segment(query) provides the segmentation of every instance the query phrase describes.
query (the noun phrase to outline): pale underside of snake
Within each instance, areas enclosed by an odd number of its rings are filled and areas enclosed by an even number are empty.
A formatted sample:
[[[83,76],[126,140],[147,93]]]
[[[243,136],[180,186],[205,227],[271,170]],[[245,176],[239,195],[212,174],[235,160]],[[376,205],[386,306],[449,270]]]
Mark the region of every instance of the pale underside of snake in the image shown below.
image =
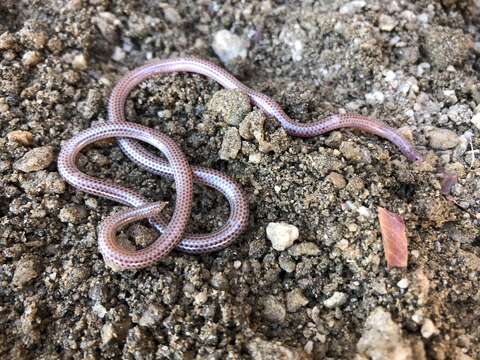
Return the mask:
[[[248,205],[246,199],[239,186],[232,180],[218,171],[189,165],[180,148],[167,136],[157,131],[127,121],[125,114],[125,103],[131,91],[141,82],[156,75],[180,72],[185,72],[201,74],[213,79],[228,89],[236,89],[248,95],[253,103],[268,115],[276,119],[289,135],[301,137],[311,137],[323,134],[339,128],[357,128],[390,140],[410,161],[420,161],[423,157],[397,131],[381,122],[360,115],[332,115],[314,123],[302,123],[292,120],[282,109],[279,104],[266,95],[249,88],[224,69],[208,61],[191,57],[153,61],[126,74],[115,86],[109,99],[108,110],[108,117],[110,124],[95,126],[78,134],[63,146],[58,159],[59,172],[69,183],[80,190],[119,202],[132,208],[107,217],[99,227],[99,248],[106,262],[116,267],[124,269],[142,268],[153,264],[175,248],[188,253],[207,253],[221,249],[229,245],[246,227],[248,220]],[[162,205],[150,202],[138,193],[108,181],[94,178],[80,172],[75,163],[81,149],[92,142],[111,137],[116,137],[123,152],[134,162],[152,173],[174,179],[176,186],[176,200],[174,213],[169,221],[160,214]],[[191,210],[193,181],[219,190],[227,198],[230,208],[230,216],[221,228],[209,234],[184,234]],[[116,232],[119,227],[146,217],[161,232],[161,236],[152,244],[141,250],[127,250],[116,241]],[[139,144],[138,140],[148,143],[161,151],[165,157],[156,156]]]

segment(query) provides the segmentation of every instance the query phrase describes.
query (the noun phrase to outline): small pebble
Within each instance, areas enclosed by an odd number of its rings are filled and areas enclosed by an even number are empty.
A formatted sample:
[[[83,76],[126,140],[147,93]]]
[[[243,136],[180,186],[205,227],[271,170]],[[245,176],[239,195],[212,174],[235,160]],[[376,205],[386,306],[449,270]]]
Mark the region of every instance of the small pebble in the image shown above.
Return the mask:
[[[220,159],[225,160],[230,160],[236,158],[241,148],[241,139],[237,128],[231,127],[225,131],[219,155]]]
[[[346,15],[350,15],[354,14],[358,12],[366,6],[366,2],[362,0],[354,0],[342,6],[339,11],[341,15],[342,14]]]
[[[79,54],[73,57],[72,64],[73,68],[77,70],[86,70],[88,67],[87,61],[84,55],[83,54]]]
[[[319,254],[320,250],[316,244],[311,242],[302,242],[302,243],[292,246],[288,251],[289,254],[293,256],[315,256]]]
[[[219,31],[215,33],[213,38],[212,47],[215,53],[220,59],[224,64],[228,64],[235,60],[240,59],[242,60],[246,58],[247,52],[248,42],[242,38],[233,33],[229,31],[224,29]]]
[[[32,172],[42,170],[48,167],[54,160],[54,154],[52,146],[43,146],[31,150],[26,153],[22,158],[14,162],[14,169],[19,170],[25,172]]]
[[[140,318],[138,322],[139,325],[143,327],[153,327],[154,325],[159,323],[164,316],[164,309],[158,305],[150,304]]]
[[[414,359],[411,348],[410,341],[403,338],[402,330],[400,326],[392,320],[391,314],[380,307],[377,307],[369,314],[365,322],[361,337],[357,344],[357,350],[362,359],[386,359],[399,360]]]
[[[290,247],[299,236],[299,231],[296,226],[285,223],[272,223],[267,224],[266,233],[267,237],[271,242],[274,249],[278,251],[282,251]]]
[[[224,89],[216,92],[207,104],[207,109],[213,113],[222,117],[227,124],[231,125],[238,126],[251,110],[251,105],[249,97],[241,91]]]
[[[361,163],[367,163],[367,164],[371,163],[371,157],[369,152],[365,149],[354,143],[350,141],[343,141],[340,145],[340,151],[344,157],[348,160],[350,160]]]
[[[427,339],[434,335],[437,335],[439,332],[434,323],[429,319],[425,319],[423,324],[421,328],[421,333],[423,337]]]
[[[397,25],[397,21],[393,18],[390,16],[383,14],[381,14],[379,18],[379,28],[383,31],[389,32],[393,30],[396,26]]]
[[[465,104],[457,104],[450,107],[447,113],[448,118],[458,125],[466,123],[472,118],[473,113],[469,106]]]
[[[33,136],[31,132],[27,131],[20,130],[16,130],[7,134],[7,138],[9,141],[17,143],[24,146],[28,146],[32,144]]]
[[[400,280],[397,284],[397,285],[399,288],[404,289],[408,288],[409,284],[409,280],[406,278],[404,278]]]
[[[480,113],[479,113],[475,115],[474,115],[471,120],[472,123],[474,124],[476,128],[480,130]]]
[[[380,105],[384,103],[385,99],[385,97],[383,93],[379,91],[375,91],[371,93],[367,93],[365,96],[366,103],[370,105]]]
[[[326,178],[338,189],[342,189],[345,188],[346,184],[347,184],[345,178],[340,174],[335,172],[331,172]]]
[[[39,63],[41,59],[40,54],[36,51],[27,51],[22,57],[22,63],[26,66],[33,66]]]
[[[323,302],[324,306],[328,308],[334,308],[339,307],[345,304],[348,298],[346,294],[342,292],[334,292],[334,294]]]
[[[263,309],[262,313],[265,318],[270,321],[274,323],[283,323],[286,317],[286,310],[282,302],[279,301],[274,295],[269,295],[262,299]]]
[[[290,312],[295,312],[301,308],[309,303],[309,301],[303,294],[301,290],[302,289],[295,289],[288,293],[287,294],[286,298],[287,306],[287,311]]]
[[[448,129],[436,128],[428,131],[427,136],[429,139],[429,144],[433,149],[444,150],[451,149],[458,145],[459,141],[459,138],[456,133]]]
[[[21,289],[25,287],[29,283],[39,275],[39,266],[38,262],[33,259],[20,259],[17,263],[13,277],[12,284],[17,288]]]
[[[162,8],[165,18],[168,22],[172,24],[176,24],[180,22],[181,21],[181,17],[180,15],[175,8],[171,6],[165,5],[166,6],[162,6]]]
[[[286,257],[280,256],[278,260],[280,268],[286,272],[289,273],[293,273],[291,272],[295,271],[296,265],[296,263],[288,257]]]
[[[249,155],[249,162],[255,164],[259,164],[261,162],[262,158],[262,154],[258,152],[257,152]]]
[[[87,215],[87,211],[86,210],[83,206],[75,205],[67,205],[61,209],[59,213],[59,218],[61,222],[67,223],[76,224],[80,223],[83,219],[85,219]]]

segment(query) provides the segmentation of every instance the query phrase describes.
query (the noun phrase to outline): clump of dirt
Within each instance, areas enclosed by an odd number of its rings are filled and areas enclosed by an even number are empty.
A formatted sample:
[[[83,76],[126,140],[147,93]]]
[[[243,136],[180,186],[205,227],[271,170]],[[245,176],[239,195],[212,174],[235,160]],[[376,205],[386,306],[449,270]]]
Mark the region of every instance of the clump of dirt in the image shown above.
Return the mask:
[[[50,1],[5,1],[0,4],[0,221],[0,357],[14,359],[45,358],[206,359],[240,358],[273,359],[373,358],[380,359],[474,359],[480,351],[478,320],[480,256],[480,163],[478,159],[480,111],[480,42],[478,1],[432,1],[404,2],[356,1],[285,2],[143,1],[72,0],[66,2]],[[151,79],[138,86],[127,103],[128,119],[165,132],[179,143],[192,164],[222,170],[241,184],[248,197],[251,210],[249,228],[231,247],[212,255],[192,256],[174,252],[156,266],[133,272],[114,272],[105,265],[97,249],[96,228],[100,221],[117,209],[120,205],[74,190],[59,177],[55,160],[62,143],[76,133],[106,120],[106,102],[112,86],[126,71],[153,59],[194,54],[226,67],[248,86],[274,97],[292,117],[307,122],[335,112],[355,112],[380,119],[409,137],[426,159],[423,164],[410,164],[392,145],[379,138],[346,130],[311,139],[289,137],[274,119],[265,117],[238,95],[222,91],[221,85],[197,75],[178,74]],[[146,197],[174,204],[174,184],[135,167],[113,142],[105,142],[84,152],[78,162],[83,171],[141,191]],[[376,213],[378,205],[403,216],[408,229],[410,255],[408,269],[387,271]],[[190,231],[211,231],[228,218],[228,203],[215,191],[197,186]],[[274,250],[265,230],[271,222],[292,224],[300,233],[294,244],[282,251]],[[118,236],[143,247],[157,236],[146,223],[133,225]],[[442,195],[438,169],[453,171],[459,176],[448,197]]]

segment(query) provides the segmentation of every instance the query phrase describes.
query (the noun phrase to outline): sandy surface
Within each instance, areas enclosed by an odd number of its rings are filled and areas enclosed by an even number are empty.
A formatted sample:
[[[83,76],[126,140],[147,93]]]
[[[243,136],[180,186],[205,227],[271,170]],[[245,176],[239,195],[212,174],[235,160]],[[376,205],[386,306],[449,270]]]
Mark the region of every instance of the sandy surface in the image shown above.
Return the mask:
[[[480,38],[476,1],[353,1],[285,2],[143,1],[75,0],[19,1],[3,0],[0,4],[0,354],[3,359],[251,359],[478,359],[480,298],[479,285],[480,143]],[[134,272],[114,272],[106,267],[96,247],[96,226],[120,205],[79,192],[64,183],[57,172],[55,160],[63,141],[81,130],[105,121],[107,95],[123,73],[151,59],[195,54],[226,67],[246,84],[275,98],[291,116],[306,122],[340,110],[374,116],[408,135],[427,160],[421,165],[411,164],[387,141],[354,131],[343,131],[308,140],[290,137],[270,118],[254,139],[239,139],[236,125],[226,119],[243,105],[233,94],[217,94],[222,87],[200,76],[180,75],[153,79],[141,85],[126,105],[130,119],[165,132],[180,143],[192,164],[223,170],[241,184],[250,201],[251,213],[248,230],[228,249],[208,256],[190,256],[175,252],[154,267]],[[103,145],[84,152],[79,162],[85,172],[135,188],[153,200],[174,201],[172,183],[142,171],[127,160],[116,145]],[[408,228],[410,257],[408,269],[387,271],[376,213],[378,205],[403,215]],[[229,216],[226,201],[212,190],[196,187],[191,231],[211,231]],[[299,238],[285,251],[274,250],[264,231],[270,222],[285,222],[299,228]],[[145,222],[126,229],[119,237],[141,247],[151,242],[157,235]],[[459,178],[448,199],[440,193],[439,171],[455,172]],[[217,44],[220,30],[228,30],[232,40]],[[224,98],[230,109],[212,97]]]

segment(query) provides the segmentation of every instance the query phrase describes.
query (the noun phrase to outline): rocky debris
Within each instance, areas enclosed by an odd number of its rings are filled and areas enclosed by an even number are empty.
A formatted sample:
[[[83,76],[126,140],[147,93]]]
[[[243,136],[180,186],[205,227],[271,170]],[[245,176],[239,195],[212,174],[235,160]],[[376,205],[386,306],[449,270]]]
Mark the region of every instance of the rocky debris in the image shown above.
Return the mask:
[[[347,184],[347,183],[344,177],[340,174],[336,172],[332,172],[325,178],[328,180],[333,184],[335,188],[340,189],[344,189]]]
[[[5,50],[14,48],[16,44],[16,40],[12,33],[11,33],[7,31],[0,35],[0,50]]]
[[[139,325],[145,327],[154,327],[165,315],[163,307],[160,306],[155,304],[150,304],[147,308],[143,313],[138,322]]]
[[[456,124],[463,124],[468,123],[468,122],[472,117],[473,113],[469,106],[465,104],[456,104],[452,106],[448,110],[447,114],[448,118],[454,122]]]
[[[383,104],[385,100],[385,96],[382,92],[377,90],[377,91],[372,92],[365,95],[365,100],[367,104],[374,106]]]
[[[43,193],[50,194],[59,194],[64,193],[66,188],[66,184],[62,177],[56,172],[48,172],[44,170],[41,170],[36,172],[27,174],[21,178],[20,186],[24,189],[27,194],[39,194]]]
[[[412,350],[406,340],[403,339],[401,329],[392,319],[390,313],[386,312],[383,308],[377,306],[369,315],[365,323],[365,327],[361,337],[357,344],[357,349],[360,354],[366,356],[371,359],[407,360],[412,358]]]
[[[229,127],[225,132],[219,154],[220,159],[225,160],[231,160],[236,158],[241,148],[241,139],[237,128]]]
[[[255,110],[247,115],[239,125],[239,131],[240,135],[243,139],[250,140],[255,139],[258,143],[260,152],[265,153],[269,152],[273,150],[273,146],[265,140],[264,123],[266,119],[264,113],[258,110]]]
[[[41,56],[39,52],[37,51],[27,51],[22,57],[22,63],[26,66],[34,66],[38,64],[41,60]]]
[[[87,212],[84,206],[74,205],[67,205],[61,209],[59,214],[59,218],[61,222],[75,224],[77,224],[81,222],[86,218],[87,214]]]
[[[9,141],[17,143],[24,146],[29,146],[31,145],[33,140],[33,136],[31,132],[27,131],[19,130],[15,130],[7,134],[7,138]]]
[[[22,171],[27,173],[42,170],[47,168],[53,162],[54,158],[54,154],[53,147],[49,145],[35,148],[27,152],[23,157],[16,161],[15,161],[13,165],[14,169]]]
[[[212,97],[207,105],[207,109],[213,113],[213,114],[221,116],[227,124],[231,125],[238,126],[251,110],[251,105],[249,97],[241,91],[224,89],[216,92]]]
[[[278,261],[281,269],[288,273],[293,273],[291,272],[295,271],[296,265],[296,263],[288,257],[284,256],[280,256]]]
[[[460,65],[465,62],[473,46],[473,42],[470,35],[464,34],[462,30],[441,26],[431,26],[425,34],[425,39],[424,48],[432,63],[440,68],[445,68],[450,65]]]
[[[365,149],[354,143],[350,141],[343,141],[340,145],[340,151],[346,159],[361,163],[371,163],[371,157],[369,152]]]
[[[80,70],[78,71],[85,70],[89,67],[88,66],[87,60],[84,54],[76,54],[78,55],[74,55],[72,61],[72,67],[76,70]]]
[[[23,288],[27,285],[34,279],[38,277],[41,271],[39,268],[39,262],[37,258],[26,257],[28,258],[23,258],[19,260],[16,264],[15,270],[12,281],[13,286],[19,289]]]
[[[228,64],[236,60],[242,60],[246,58],[248,51],[248,42],[244,39],[237,35],[227,30],[223,29],[215,33],[213,37],[212,47],[215,53],[220,59],[224,64]]]
[[[103,102],[103,94],[99,91],[95,89],[90,89],[88,92],[86,101],[81,108],[81,111],[84,118],[88,120],[92,119],[98,113]]]
[[[261,302],[263,306],[263,310],[262,313],[265,318],[270,321],[274,323],[278,323],[279,324],[284,322],[286,317],[286,311],[283,302],[279,301],[274,295],[269,295],[263,298]]]
[[[100,12],[96,16],[92,18],[92,22],[96,25],[100,32],[106,40],[113,44],[118,40],[117,27],[121,26],[121,21],[113,14],[109,12],[104,11]]]
[[[290,312],[295,312],[299,310],[301,308],[309,303],[309,301],[304,295],[301,289],[295,289],[287,293],[286,299],[287,303],[287,311]]]
[[[328,308],[334,308],[339,307],[343,305],[347,302],[348,297],[345,293],[336,291],[335,293],[323,302],[323,305]]]
[[[343,5],[339,10],[340,14],[348,15],[352,15],[359,12],[366,6],[366,2],[362,0],[354,0]]]
[[[478,113],[471,118],[471,122],[475,125],[476,128],[480,130],[480,113]]]
[[[306,353],[302,350],[297,350],[286,346],[278,342],[272,342],[260,339],[261,338],[255,338],[249,342],[247,346],[248,352],[252,359],[261,360],[306,360],[311,359],[311,356]]]
[[[459,138],[455,132],[451,130],[447,129],[439,128],[435,128],[427,132],[427,136],[429,139],[429,144],[433,149],[440,150],[445,150],[454,148],[459,142]]]
[[[398,22],[394,18],[390,16],[385,14],[381,14],[379,18],[379,26],[380,30],[388,32],[390,32],[397,26]]]
[[[299,236],[299,231],[297,227],[293,225],[285,223],[272,223],[267,224],[266,233],[267,237],[271,242],[274,249],[278,251],[282,251],[289,248]]]
[[[302,242],[302,243],[294,245],[290,248],[288,249],[288,253],[293,256],[316,256],[320,254],[320,250],[318,246],[314,243],[310,242]]]

